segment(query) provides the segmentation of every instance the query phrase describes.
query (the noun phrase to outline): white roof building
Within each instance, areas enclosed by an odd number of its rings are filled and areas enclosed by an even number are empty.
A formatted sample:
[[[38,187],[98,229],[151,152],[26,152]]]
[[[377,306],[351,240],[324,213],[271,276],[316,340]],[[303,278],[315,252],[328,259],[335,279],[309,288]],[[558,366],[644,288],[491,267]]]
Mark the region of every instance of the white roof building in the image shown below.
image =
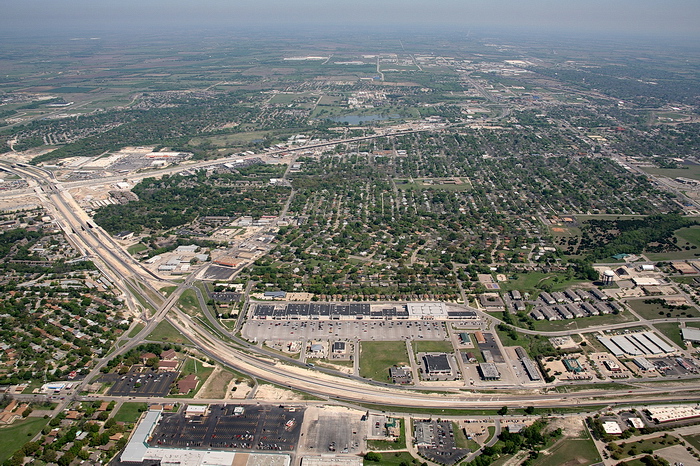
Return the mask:
[[[188,405],[185,411],[185,415],[202,415],[206,414],[208,407],[207,405]]]
[[[696,328],[685,327],[681,328],[683,340],[693,342],[700,342],[700,329]]]
[[[618,422],[614,421],[607,421],[603,422],[602,426],[606,434],[613,435],[618,435],[622,434],[622,430]]]
[[[637,417],[632,417],[634,418],[629,418],[628,421],[632,427],[639,429],[641,429],[645,427],[644,423],[641,419]]]

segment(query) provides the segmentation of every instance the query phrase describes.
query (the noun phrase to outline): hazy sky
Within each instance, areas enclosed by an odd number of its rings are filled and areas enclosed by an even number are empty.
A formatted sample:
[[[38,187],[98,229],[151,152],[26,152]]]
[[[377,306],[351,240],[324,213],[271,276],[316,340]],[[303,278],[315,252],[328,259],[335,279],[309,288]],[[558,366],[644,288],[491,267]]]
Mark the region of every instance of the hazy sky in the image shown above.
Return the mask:
[[[256,24],[274,25],[282,28],[298,24],[308,26],[334,24],[380,27],[409,26],[415,24],[482,29],[503,28],[531,29],[556,32],[608,32],[700,36],[700,0],[217,0],[3,0],[0,18],[0,28],[33,32],[46,27],[97,31],[116,27],[153,28],[184,26],[202,27],[241,26]]]

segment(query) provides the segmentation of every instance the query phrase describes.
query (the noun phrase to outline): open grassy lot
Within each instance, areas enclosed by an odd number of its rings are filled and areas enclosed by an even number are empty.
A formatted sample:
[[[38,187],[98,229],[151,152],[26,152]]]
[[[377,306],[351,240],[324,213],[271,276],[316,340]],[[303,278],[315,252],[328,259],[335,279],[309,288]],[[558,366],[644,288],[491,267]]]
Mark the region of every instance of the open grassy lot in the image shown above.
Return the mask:
[[[691,445],[697,450],[700,451],[700,434],[696,434],[694,435],[683,435],[683,438]]]
[[[679,260],[698,259],[700,256],[700,249],[692,249],[690,250],[672,251],[661,253],[653,253],[645,252],[645,256],[652,261],[662,261]]]
[[[278,140],[285,140],[291,135],[295,134],[294,130],[286,131],[281,130],[275,131],[258,131],[253,130],[205,137],[198,137],[190,140],[189,145],[196,146],[210,144],[217,147],[224,148],[231,147],[233,148],[243,146],[251,143],[261,141],[270,138]]]
[[[178,287],[177,285],[170,285],[172,286],[161,287],[159,291],[165,295],[167,297],[171,295]]]
[[[213,378],[207,386],[205,391],[200,395],[205,398],[224,398],[227,390],[228,384],[234,379],[235,375],[233,372],[226,370],[222,370]]]
[[[149,340],[168,342],[177,343],[184,343],[188,341],[181,333],[172,326],[169,322],[164,320],[158,324],[158,325],[148,337]]]
[[[660,332],[670,339],[677,345],[681,348],[685,348],[685,344],[683,342],[680,330],[680,327],[678,323],[669,322],[667,323],[662,323],[654,324],[654,327]]]
[[[129,254],[134,255],[139,253],[148,249],[144,244],[140,243],[137,243],[133,245],[128,247],[127,250]]]
[[[389,375],[389,368],[394,365],[408,364],[409,360],[404,341],[385,341],[371,342],[361,342],[360,369],[360,376],[383,382],[390,382]]]
[[[122,404],[119,410],[114,416],[115,421],[119,422],[132,423],[136,422],[139,418],[142,412],[147,409],[146,403],[127,403]]]
[[[453,347],[451,343],[447,341],[432,341],[418,340],[413,342],[413,348],[415,353],[429,352],[450,353],[454,351]]]
[[[136,298],[139,303],[140,304],[146,309],[152,312],[156,312],[153,306],[143,298],[143,296],[132,286],[128,283],[125,283],[127,287]]]
[[[700,317],[700,313],[695,306],[691,306],[687,309],[682,309],[677,307],[665,308],[661,303],[647,303],[648,299],[636,299],[634,300],[629,300],[628,305],[643,318],[650,319],[660,319],[667,318],[671,319],[675,318],[694,317]]]
[[[667,447],[679,443],[679,439],[677,437],[667,434],[662,436],[639,440],[635,442],[616,442],[621,448],[619,454],[620,458],[624,458]]]
[[[405,462],[411,465],[414,457],[407,452],[397,452],[391,453],[383,452],[385,453],[380,453],[381,457],[381,461],[377,462],[372,462],[363,460],[363,464],[366,465],[371,466],[375,465],[380,466],[397,466]]]
[[[187,313],[191,315],[195,315],[201,313],[201,312],[195,291],[191,289],[188,289],[183,292],[179,298],[179,305],[182,310]]]
[[[453,428],[455,445],[459,448],[467,448],[472,451],[476,451],[479,447],[480,448],[479,444],[475,441],[467,438],[465,434],[463,429],[461,429],[458,422],[453,421],[452,424]]]
[[[675,245],[682,249],[679,251],[672,251],[664,253],[648,253],[647,256],[650,260],[670,260],[693,259],[697,259],[700,255],[700,227],[698,225],[680,229],[675,232]]]
[[[129,338],[132,338],[136,336],[145,326],[145,325],[141,323],[137,323],[128,335]]]
[[[343,367],[353,367],[354,365],[353,361],[347,360],[331,360],[316,358],[307,358],[306,361],[308,363],[312,363],[319,366],[337,370]],[[290,356],[295,357],[294,354]]]
[[[682,247],[688,245],[692,246],[693,245],[700,247],[700,226],[692,226],[687,228],[683,228],[675,232],[675,235],[678,239],[677,246]]]
[[[602,461],[593,441],[587,434],[585,438],[576,439],[570,438],[563,439],[542,453],[535,463],[539,466],[581,465],[581,466],[594,464]]]
[[[671,178],[681,177],[695,179],[700,181],[700,165],[686,165],[687,168],[667,168],[647,167],[643,167],[642,170],[648,173],[652,174],[665,176]]]
[[[4,463],[9,458],[21,447],[28,442],[48,423],[48,419],[38,418],[28,418],[17,422],[9,426],[0,428],[0,462]]]
[[[183,377],[190,374],[194,374],[198,376],[200,382],[204,382],[209,376],[212,372],[214,368],[213,366],[206,366],[200,361],[194,358],[187,358],[181,369],[181,374]]]

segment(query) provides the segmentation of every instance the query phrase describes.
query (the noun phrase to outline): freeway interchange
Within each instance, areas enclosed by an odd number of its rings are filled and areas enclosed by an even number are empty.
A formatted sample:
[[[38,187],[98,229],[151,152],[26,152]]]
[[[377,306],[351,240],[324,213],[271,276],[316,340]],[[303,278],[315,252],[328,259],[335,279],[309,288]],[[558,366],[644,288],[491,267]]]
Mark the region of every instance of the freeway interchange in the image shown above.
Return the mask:
[[[402,407],[416,407],[442,409],[497,408],[504,405],[516,407],[549,407],[596,406],[620,403],[644,403],[669,401],[698,400],[698,390],[690,384],[673,387],[654,388],[644,387],[633,388],[626,393],[619,391],[584,390],[568,394],[529,392],[503,389],[502,393],[482,393],[468,388],[436,387],[430,392],[407,388],[400,388],[323,368],[309,368],[297,361],[263,349],[233,335],[209,311],[206,305],[202,306],[209,325],[204,325],[177,308],[178,299],[187,288],[195,289],[203,302],[200,291],[192,287],[196,274],[190,274],[169,297],[164,298],[158,289],[170,283],[150,272],[128,254],[81,209],[65,187],[54,180],[50,172],[36,167],[14,166],[3,162],[2,166],[27,180],[42,203],[53,215],[74,247],[93,260],[102,271],[122,292],[130,309],[141,308],[145,327],[130,340],[123,335],[116,350],[98,362],[81,384],[80,389],[98,375],[101,368],[112,358],[137,346],[147,338],[161,321],[167,320],[201,352],[221,364],[261,380],[330,400],[386,406],[399,411]]]

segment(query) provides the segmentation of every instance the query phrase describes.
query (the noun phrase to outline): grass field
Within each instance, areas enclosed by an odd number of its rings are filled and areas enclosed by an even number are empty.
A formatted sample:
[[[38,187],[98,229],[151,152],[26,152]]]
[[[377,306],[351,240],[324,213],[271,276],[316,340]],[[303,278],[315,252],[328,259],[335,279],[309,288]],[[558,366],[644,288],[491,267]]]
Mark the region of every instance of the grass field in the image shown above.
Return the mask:
[[[694,435],[683,435],[683,438],[691,445],[697,450],[700,452],[700,434],[696,434]]]
[[[404,462],[411,464],[414,459],[414,457],[407,452],[400,452],[390,453],[384,452],[386,453],[380,453],[381,457],[381,461],[377,462],[372,462],[363,460],[363,465],[374,466],[397,466]]]
[[[201,313],[201,311],[197,297],[195,291],[191,289],[186,289],[180,296],[178,302],[181,309],[185,312],[191,315],[196,315]]]
[[[686,165],[687,168],[667,168],[647,167],[643,167],[642,170],[646,172],[651,174],[660,175],[672,178],[680,177],[689,178],[693,179],[700,180],[700,165]]]
[[[132,255],[138,254],[140,252],[144,251],[148,249],[148,247],[141,243],[137,243],[127,248],[127,252]]]
[[[128,335],[129,338],[132,338],[136,336],[145,326],[145,325],[141,323],[137,323],[135,326]]]
[[[684,242],[678,241],[677,245],[680,247],[683,247],[687,245],[694,245],[700,247],[700,226],[692,226],[687,228],[683,228],[675,232],[675,236]]]
[[[389,368],[394,365],[399,365],[408,364],[409,360],[404,341],[378,341],[376,342],[361,342],[360,369],[360,376],[383,382],[390,382],[389,375]]]
[[[243,145],[254,141],[266,139],[265,137],[274,135],[276,133],[272,131],[247,131],[238,133],[219,135],[208,137],[194,138],[190,141],[190,145],[196,146],[205,143],[209,143],[218,147],[234,147]]]
[[[485,443],[489,443],[487,442],[492,439],[495,434],[495,427],[493,426],[488,426],[488,436],[485,442]]]
[[[679,260],[698,259],[700,256],[700,249],[691,250],[673,251],[661,253],[655,253],[645,252],[645,256],[652,261],[662,261]]]
[[[413,341],[413,348],[415,353],[430,352],[446,353],[450,353],[454,351],[454,349],[451,343],[447,341],[431,341],[420,340],[416,341]]]
[[[0,463],[4,463],[9,458],[21,447],[28,442],[48,423],[48,419],[38,418],[28,418],[17,422],[7,427],[0,428]]]
[[[217,398],[222,399],[225,397],[228,385],[236,376],[232,371],[224,370],[219,372],[215,378],[213,378],[207,386],[205,391],[202,391],[201,396],[205,398]]]
[[[643,318],[648,319],[660,319],[667,318],[671,319],[689,317],[700,317],[700,312],[695,306],[691,306],[687,309],[672,308],[668,309],[657,303],[646,303],[644,299],[636,299],[634,300],[628,300],[628,305]]]
[[[641,457],[640,459],[636,459],[624,462],[616,463],[623,466],[647,466],[646,463],[642,462]]]
[[[541,454],[534,464],[541,466],[580,465],[591,465],[602,461],[598,452],[592,439],[587,434],[587,438],[575,439],[571,438],[563,439]]]
[[[177,285],[170,285],[172,286],[161,287],[159,291],[165,295],[167,297],[171,295],[178,287]]]
[[[158,324],[158,325],[148,337],[149,340],[168,342],[178,343],[182,344],[188,341],[181,333],[172,326],[169,322],[164,320]]]
[[[187,358],[181,369],[181,374],[183,377],[192,374],[196,374],[202,384],[206,380],[213,371],[213,366],[204,366],[201,361],[194,358]]]
[[[125,283],[127,287],[136,298],[139,303],[146,309],[152,312],[155,312],[155,310],[151,304],[147,302],[139,292],[132,286],[128,283]]]
[[[583,384],[559,385],[554,388],[555,391],[561,393],[572,393],[591,390],[604,390],[608,391],[617,390],[627,390],[631,387],[624,381],[617,382],[590,384]]]
[[[651,260],[669,260],[692,259],[696,259],[700,254],[700,226],[691,226],[691,227],[679,229],[675,233],[675,244],[682,250],[663,253],[646,253],[647,257]]]
[[[667,323],[662,323],[654,324],[654,327],[660,332],[670,339],[677,345],[681,348],[685,348],[680,331],[680,327],[678,323],[669,322]]]
[[[641,440],[634,442],[618,442],[617,444],[621,446],[623,445],[621,454],[619,458],[623,458],[644,453],[645,451],[652,450],[652,451],[674,445],[679,443],[679,438],[666,434],[663,436],[655,437]]]
[[[142,412],[147,409],[147,403],[123,403],[119,410],[114,416],[115,421],[120,422],[131,423],[135,423],[139,418]]]
[[[453,421],[452,424],[454,434],[454,438],[455,444],[457,448],[466,448],[471,451],[475,451],[480,448],[479,444],[475,441],[467,438],[463,430],[462,430],[457,422]]]

